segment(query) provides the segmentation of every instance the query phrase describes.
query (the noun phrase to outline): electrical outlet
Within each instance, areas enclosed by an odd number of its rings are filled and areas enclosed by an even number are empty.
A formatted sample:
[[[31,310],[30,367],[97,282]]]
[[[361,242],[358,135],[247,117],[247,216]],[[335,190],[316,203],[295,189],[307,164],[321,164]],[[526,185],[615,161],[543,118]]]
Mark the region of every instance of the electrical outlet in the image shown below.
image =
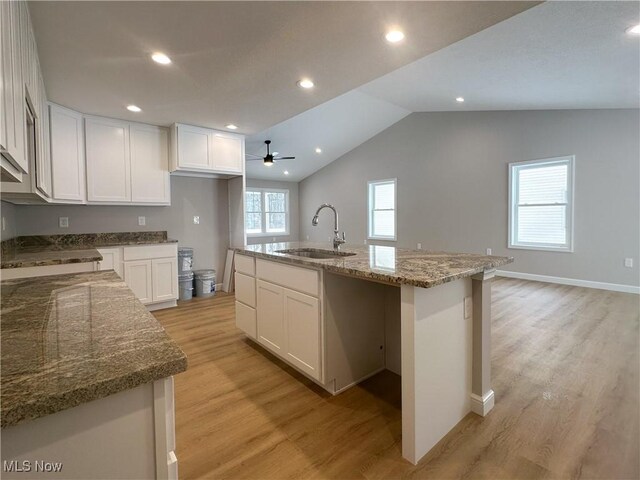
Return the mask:
[[[472,315],[472,297],[465,297],[464,300],[464,318],[467,319],[471,317]]]
[[[2,231],[5,231],[6,229],[6,219],[3,215],[2,217]]]
[[[310,235],[306,235],[306,240],[308,241],[310,237],[308,236]]]
[[[490,248],[486,248],[486,255],[492,255],[492,249]]]
[[[276,237],[272,237],[272,242],[275,242],[276,241]]]
[[[421,243],[417,243],[417,249],[420,250],[422,249],[422,245]]]
[[[199,225],[200,223],[200,217],[198,216],[194,216],[193,218],[193,222],[195,225]]]
[[[633,268],[633,258],[625,258],[624,262],[624,266],[628,268]]]
[[[69,224],[69,218],[67,217],[59,217],[59,228],[68,228]]]
[[[145,226],[146,224],[146,217],[144,216],[139,216],[138,219],[138,225],[141,226]]]
[[[367,245],[367,239],[364,240],[364,245]]]

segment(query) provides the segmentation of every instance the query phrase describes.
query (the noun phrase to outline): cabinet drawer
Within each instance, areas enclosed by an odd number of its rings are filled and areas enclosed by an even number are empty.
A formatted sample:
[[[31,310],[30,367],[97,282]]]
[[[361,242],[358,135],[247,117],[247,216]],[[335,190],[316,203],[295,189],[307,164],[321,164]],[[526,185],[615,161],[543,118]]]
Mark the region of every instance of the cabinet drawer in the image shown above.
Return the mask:
[[[258,259],[256,261],[256,277],[295,290],[315,296],[319,296],[319,272],[315,270],[311,269],[302,268],[275,262]]]
[[[247,334],[250,338],[256,339],[256,310],[240,302],[236,301],[236,326]]]
[[[235,270],[238,272],[243,273],[247,275],[255,276],[255,259],[252,257],[236,254],[235,257]]]
[[[249,306],[254,307],[256,306],[256,297],[255,280],[254,278],[240,273],[235,273],[235,295],[237,300]]]
[[[162,245],[148,245],[140,246],[124,247],[123,259],[124,261],[137,260],[142,260],[158,258],[177,257],[177,244],[164,244]]]

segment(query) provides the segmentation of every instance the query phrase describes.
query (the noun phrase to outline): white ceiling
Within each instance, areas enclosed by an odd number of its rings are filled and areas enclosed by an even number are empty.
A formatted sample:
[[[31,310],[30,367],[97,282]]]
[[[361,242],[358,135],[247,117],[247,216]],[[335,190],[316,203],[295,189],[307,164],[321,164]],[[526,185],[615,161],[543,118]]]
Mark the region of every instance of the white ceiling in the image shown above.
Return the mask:
[[[535,5],[540,2],[324,2],[320,1],[266,2],[162,2],[66,2],[29,2],[43,75],[50,100],[83,112],[162,125],[180,122],[220,129],[230,122],[239,125],[239,132],[251,134],[270,127]],[[408,37],[402,45],[390,45],[384,39],[385,30],[400,24]],[[162,67],[152,62],[148,56],[155,51],[163,51],[173,59],[173,65]],[[303,75],[313,78],[317,86],[311,91],[302,91],[295,84]],[[129,103],[142,107],[142,113],[134,114],[124,110]]]
[[[290,180],[299,180],[318,170],[402,118],[401,112],[492,110],[616,108],[638,108],[640,103],[640,38],[627,35],[624,29],[639,22],[639,4],[635,2],[546,2],[396,70],[330,102],[330,109],[322,105],[249,138],[248,146],[270,137],[276,138],[279,152],[297,154],[301,159],[270,169],[255,162],[248,162],[247,174],[252,178],[287,179],[282,173],[285,166],[292,174]],[[322,139],[323,158],[316,158],[309,152]],[[375,112],[370,115],[363,112],[378,98]],[[358,103],[351,105],[356,92],[360,94]],[[464,103],[455,102],[457,95],[466,98]],[[341,129],[334,128],[334,122],[339,122]]]
[[[505,110],[614,108],[638,108],[640,99],[640,37],[626,34],[625,29],[640,22],[639,2],[586,2],[556,1],[540,5],[456,43],[361,87],[361,91],[412,111]],[[458,95],[465,98],[463,105],[453,101]]]

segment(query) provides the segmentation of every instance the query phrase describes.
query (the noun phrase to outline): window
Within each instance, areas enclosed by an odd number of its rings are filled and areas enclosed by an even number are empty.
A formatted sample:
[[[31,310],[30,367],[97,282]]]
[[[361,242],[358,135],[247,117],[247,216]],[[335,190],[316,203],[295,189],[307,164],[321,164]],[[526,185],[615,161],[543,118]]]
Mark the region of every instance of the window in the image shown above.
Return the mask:
[[[396,240],[396,178],[391,180],[371,181],[368,184],[368,239]]]
[[[509,248],[535,249],[572,252],[573,248],[573,196],[574,156],[556,158],[509,164],[509,177],[510,203]]]
[[[245,228],[248,236],[254,236],[289,235],[289,190],[250,188],[245,193]]]

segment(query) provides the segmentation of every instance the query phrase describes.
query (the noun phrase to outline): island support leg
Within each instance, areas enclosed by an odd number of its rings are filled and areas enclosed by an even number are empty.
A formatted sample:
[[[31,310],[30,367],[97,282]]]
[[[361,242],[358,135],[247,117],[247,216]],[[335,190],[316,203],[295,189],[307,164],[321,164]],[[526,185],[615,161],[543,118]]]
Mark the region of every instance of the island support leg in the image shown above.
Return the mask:
[[[471,411],[485,417],[494,405],[494,393],[491,387],[491,282],[496,270],[492,269],[473,276],[472,280],[473,302],[473,369],[471,403]]]
[[[472,296],[471,278],[465,278],[427,289],[405,285],[401,286],[401,365],[402,387],[402,455],[414,465],[463,418],[471,411],[472,351],[472,320],[470,311],[465,315],[465,299]]]

